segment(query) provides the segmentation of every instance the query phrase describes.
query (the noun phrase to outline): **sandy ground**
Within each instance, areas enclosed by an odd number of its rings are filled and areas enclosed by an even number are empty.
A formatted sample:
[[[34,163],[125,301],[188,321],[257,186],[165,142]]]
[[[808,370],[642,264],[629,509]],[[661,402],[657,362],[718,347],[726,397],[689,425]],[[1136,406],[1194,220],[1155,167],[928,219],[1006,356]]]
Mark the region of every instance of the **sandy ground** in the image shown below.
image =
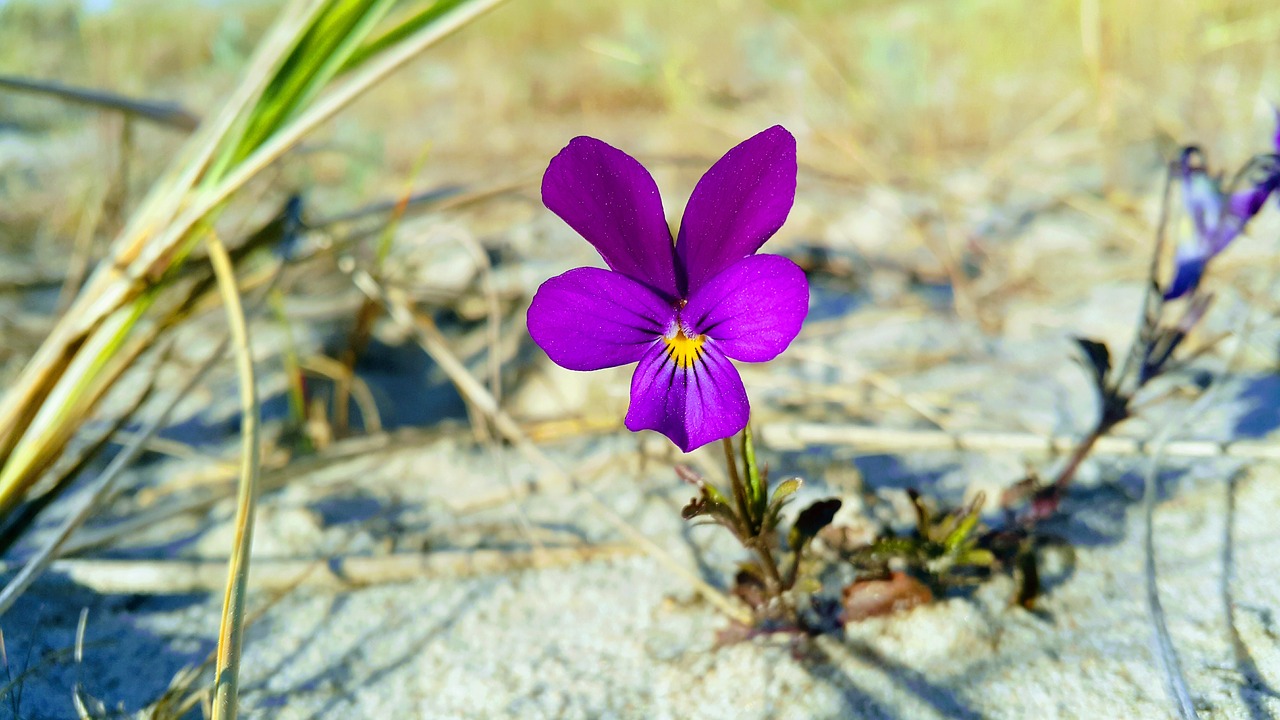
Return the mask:
[[[851,627],[845,637],[798,643],[782,636],[716,648],[716,634],[728,621],[696,596],[689,584],[638,548],[512,571],[457,566],[412,580],[338,589],[314,576],[286,594],[262,592],[254,604],[274,602],[247,637],[244,705],[249,717],[564,717],[849,718],[872,717],[1162,717],[1169,713],[1142,594],[1140,498],[1145,459],[1100,457],[1088,463],[1051,533],[1074,546],[1074,558],[1052,550],[1045,555],[1046,594],[1036,614],[1008,607],[1012,581],[997,578],[971,594]],[[715,529],[682,524],[677,512],[690,493],[669,471],[673,453],[660,438],[610,432],[593,439],[565,439],[546,445],[556,463],[577,473],[582,489],[548,488],[518,502],[492,503],[538,474],[517,451],[472,445],[463,426],[445,427],[292,478],[264,501],[255,548],[261,574],[283,557],[372,557],[499,549],[518,559],[532,547],[613,546],[623,540],[585,498],[592,492],[685,565],[722,587],[741,553]],[[1280,495],[1273,467],[1236,460],[1173,460],[1165,462],[1155,528],[1163,600],[1192,690],[1205,717],[1268,717],[1280,707],[1266,680],[1280,670],[1272,612],[1280,535],[1272,516]],[[857,377],[859,364],[923,350],[946,354],[950,362],[896,375],[901,391],[914,397],[947,394],[954,429],[1020,428],[1064,432],[1083,425],[1093,402],[1057,331],[1029,330],[1025,339],[996,339],[944,317],[864,308],[840,314],[842,322],[875,313],[865,332],[829,335],[820,321],[802,334],[788,360],[746,369],[747,387],[787,388],[799,378]],[[23,685],[19,717],[67,717],[75,684],[109,705],[135,709],[161,692],[175,672],[210,651],[220,603],[218,594],[98,594],[53,575],[41,582],[4,621],[10,668],[32,668]],[[869,452],[845,446],[768,452],[769,421],[759,428],[774,472],[805,476],[807,498],[835,494],[871,515],[905,521],[901,489],[913,486],[950,501],[1015,479],[1024,459],[1017,453]],[[1218,404],[1178,436],[1220,440],[1262,436],[1277,425],[1276,384],[1268,374],[1244,374],[1221,388]],[[189,514],[118,543],[99,558],[217,559],[230,538],[225,500],[207,514]],[[602,397],[617,404],[616,376],[571,374],[541,365],[539,371],[568,398]],[[136,482],[151,488],[200,466],[196,461],[162,461],[142,468]],[[68,661],[81,609],[89,609],[83,662]],[[1113,292],[1104,288],[1078,308],[1106,307]],[[789,421],[776,405],[760,411],[780,429]],[[822,353],[859,359],[842,366],[811,360]],[[1148,417],[1175,417],[1180,403],[1171,401]],[[706,451],[686,459],[713,468],[716,456]],[[1140,436],[1156,426],[1135,420],[1130,429]],[[216,412],[196,416],[218,428]]]
[[[968,596],[850,627],[846,637],[799,644],[776,638],[715,649],[715,632],[727,623],[660,564],[642,555],[529,571],[486,573],[476,577],[427,577],[414,582],[339,591],[297,588],[266,613],[247,637],[245,709],[251,717],[833,717],[1160,717],[1168,713],[1142,598],[1141,557],[1133,478],[1109,463],[1103,477],[1078,488],[1061,535],[1076,544],[1075,564],[1048,561],[1048,591],[1037,614],[1007,607],[1011,583],[997,580]],[[1164,486],[1177,494],[1156,515],[1163,597],[1191,685],[1205,717],[1267,717],[1278,708],[1267,687],[1254,684],[1280,670],[1271,611],[1280,534],[1271,519],[1278,495],[1271,473],[1260,469],[1227,484],[1232,468],[1221,462],[1172,470]],[[69,716],[70,689],[77,680],[94,696],[135,708],[163,688],[174,671],[209,651],[220,604],[216,596],[145,597],[95,594],[50,577],[5,620],[10,663],[25,657],[36,666],[22,693],[21,718]],[[265,558],[318,535],[371,552],[380,546],[411,553],[414,536],[476,537],[481,545],[502,545],[485,526],[511,527],[514,507],[456,516],[445,509],[454,490],[422,479],[447,466],[459,484],[484,483],[465,468],[494,461],[488,453],[460,451],[449,441],[440,441],[335,466],[313,480],[333,493],[317,500],[314,489],[284,491],[263,514],[258,556]],[[684,563],[702,565],[720,583],[737,552],[711,530],[682,527],[675,512],[687,493],[665,476],[604,478],[591,488]],[[603,542],[613,533],[574,497],[551,493],[521,503],[521,521],[550,533]],[[978,458],[898,458],[909,478],[949,466],[939,482],[1008,468]],[[354,530],[341,514],[383,491],[397,497],[393,530],[366,519]],[[83,663],[49,661],[46,654],[70,647],[81,607],[89,611]],[[595,453],[625,456],[627,443],[605,442]],[[1230,607],[1241,644],[1233,648],[1226,608]],[[565,458],[592,452],[576,443],[564,448]],[[323,507],[344,509],[326,525]],[[520,461],[508,457],[512,473],[520,476]]]

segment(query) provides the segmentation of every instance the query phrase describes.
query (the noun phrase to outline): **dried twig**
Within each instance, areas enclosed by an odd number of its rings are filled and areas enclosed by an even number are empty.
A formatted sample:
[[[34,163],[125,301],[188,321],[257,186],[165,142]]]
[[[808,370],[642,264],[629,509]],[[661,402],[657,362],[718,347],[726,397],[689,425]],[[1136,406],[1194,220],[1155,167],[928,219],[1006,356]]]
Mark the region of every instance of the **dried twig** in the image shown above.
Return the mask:
[[[795,450],[817,445],[850,446],[869,451],[948,451],[1040,453],[1051,455],[1064,455],[1073,451],[1081,440],[1073,436],[1045,436],[1029,433],[981,431],[947,431],[886,428],[863,425],[797,422],[777,422],[764,425],[760,432],[771,448],[782,450]],[[1197,440],[1170,440],[1163,445],[1164,456],[1196,458],[1236,458],[1263,461],[1280,461],[1280,446],[1270,441],[1235,440],[1227,441]],[[1148,439],[1105,436],[1096,440],[1092,453],[1097,455],[1150,456],[1155,442]]]
[[[639,551],[633,543],[614,543],[579,547],[547,547],[525,550],[473,550],[402,553],[380,556],[359,555],[312,559],[255,559],[254,589],[258,591],[278,591],[291,589],[299,585],[319,589],[342,590],[379,585],[414,582],[434,578],[457,578],[489,575],[547,567],[557,567],[634,555]],[[160,595],[215,592],[225,586],[227,563],[219,560],[120,560],[94,559],[59,559],[50,566],[53,573],[43,583],[52,587],[64,582],[74,583],[103,594],[125,594]]]
[[[200,120],[196,115],[175,103],[138,100],[121,95],[94,89],[75,87],[52,81],[47,81],[0,74],[0,88],[54,96],[62,100],[123,113],[128,116],[144,119],[160,125],[187,131],[195,130]]]

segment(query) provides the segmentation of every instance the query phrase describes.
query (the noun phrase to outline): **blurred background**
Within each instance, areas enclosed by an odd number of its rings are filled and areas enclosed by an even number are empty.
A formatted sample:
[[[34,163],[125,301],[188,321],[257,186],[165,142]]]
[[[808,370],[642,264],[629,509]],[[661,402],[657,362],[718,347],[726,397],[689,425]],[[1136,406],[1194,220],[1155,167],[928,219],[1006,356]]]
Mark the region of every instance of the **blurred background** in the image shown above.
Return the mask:
[[[1063,204],[1135,241],[1149,218],[1138,205],[1160,186],[1160,166],[1179,143],[1199,143],[1224,165],[1266,148],[1273,122],[1270,102],[1280,91],[1268,69],[1279,60],[1280,9],[1248,0],[1109,3],[1094,0],[918,2],[753,1],[580,3],[508,2],[375,90],[277,167],[262,204],[273,213],[283,192],[304,192],[312,218],[333,216],[416,188],[508,189],[521,199],[485,207],[487,230],[508,229],[538,215],[537,179],[546,162],[572,135],[591,134],[624,148],[649,165],[663,186],[672,223],[699,172],[730,145],[770,124],[783,123],[799,138],[802,193],[782,240],[897,252],[913,247],[924,275],[938,275],[947,254],[959,259],[972,244],[1027,220],[1027,210]],[[277,3],[96,1],[92,3],[9,1],[0,6],[0,70],[9,75],[49,80],[177,105],[205,116],[227,95]],[[59,256],[88,225],[109,237],[186,134],[143,123],[123,134],[121,115],[7,91],[0,98],[0,240],[31,262]],[[885,208],[890,227],[877,227],[862,211],[869,205]]]
[[[1079,333],[1127,344],[1144,287],[1166,164],[1181,144],[1201,144],[1215,168],[1230,169],[1273,147],[1280,79],[1280,5],[1264,0],[773,0],[510,0],[425,53],[337,116],[239,193],[217,224],[230,247],[241,245],[299,195],[312,253],[283,274],[281,306],[252,318],[269,430],[268,465],[287,467],[303,435],[313,451],[385,429],[419,428],[416,455],[267,495],[258,544],[270,558],[411,549],[525,547],[574,534],[582,511],[570,495],[497,515],[475,510],[536,472],[501,453],[491,431],[402,324],[379,319],[342,269],[343,255],[366,267],[389,255],[379,279],[434,324],[465,366],[499,397],[522,431],[568,465],[600,476],[628,457],[621,498],[648,533],[683,548],[672,449],[622,432],[630,368],[578,375],[553,366],[528,341],[523,312],[540,281],[571,267],[599,262],[591,248],[542,207],[537,187],[548,160],[575,135],[594,135],[636,156],[657,178],[672,225],[701,173],[732,145],[770,125],[783,124],[799,140],[799,189],[790,220],[768,247],[803,264],[814,287],[807,329],[781,360],[743,369],[757,421],[767,427],[796,420],[1071,435],[1085,425],[1093,405],[1064,337]],[[13,379],[199,119],[216,113],[282,3],[239,0],[0,0],[0,386]],[[523,587],[537,607],[520,609],[499,583],[441,580],[403,596],[358,595],[318,611],[305,593],[275,609],[249,642],[247,702],[265,718],[301,702],[313,716],[390,717],[410,705],[380,706],[379,684],[452,683],[463,690],[424,686],[421,693],[464,715],[496,691],[471,679],[519,675],[522,648],[534,676],[560,668],[575,683],[632,641],[639,661],[601,695],[648,707],[649,644],[679,646],[680,618],[648,626],[650,612],[685,612],[668,575],[641,565],[578,581],[537,574]],[[972,616],[939,616],[879,650],[911,667],[893,669],[943,717],[1018,716],[1018,705],[978,697],[993,687],[1020,692],[1024,661],[1070,674],[1087,656],[1097,673],[1043,686],[1069,704],[1082,685],[1161,709],[1141,607],[1112,597],[1135,584],[1137,556],[1124,519],[1134,500],[1132,484],[1100,499],[1105,522],[1066,532],[1083,550],[1079,579],[1051,609],[1084,623],[1007,630],[993,616],[991,637],[961,637]],[[216,626],[217,591],[168,600],[167,589],[130,588],[35,598],[4,617],[9,656],[39,657],[26,702],[59,717],[78,671],[68,659],[80,606],[96,608],[89,633],[119,644],[92,659],[96,694],[138,709],[155,700],[179,669],[207,655]],[[229,365],[189,399],[135,479],[99,519],[89,558],[224,560],[238,409]],[[1220,331],[1249,306],[1265,320],[1243,345],[1248,382],[1223,417],[1206,419],[1192,434],[1215,439],[1260,438],[1277,428],[1274,211],[1214,265]],[[957,500],[982,482],[992,498],[1025,468],[1018,452],[947,460],[793,447],[769,457],[824,489],[875,496],[918,486]],[[206,352],[225,319],[209,304],[182,328],[163,387],[172,388]],[[391,665],[369,649],[397,640],[398,628],[370,624],[388,607],[410,624],[444,604],[457,612]],[[53,83],[142,101],[170,113],[158,123],[3,81]],[[1218,683],[1226,635],[1215,633],[1191,663],[1195,683]],[[573,693],[544,715],[596,717],[623,709]],[[557,622],[579,622],[602,643],[553,652]],[[337,671],[303,653],[311,634],[350,651]],[[145,365],[103,404],[98,427],[131,399],[153,366]],[[591,594],[610,587],[639,604],[626,616],[572,616],[618,600]],[[736,561],[732,546],[696,560],[713,583]],[[1180,613],[1212,606],[1189,566]],[[301,356],[307,408],[290,406],[291,370]],[[1192,526],[1215,513],[1216,496],[1184,505]],[[700,607],[689,637],[709,636],[719,617]],[[156,662],[154,680],[141,681],[116,659]],[[1273,605],[1275,588],[1263,584],[1241,592]],[[1094,645],[1093,632],[1124,637],[1119,647]],[[941,636],[941,650],[919,654],[919,642]],[[911,700],[880,700],[913,718]],[[40,533],[5,557],[23,559]],[[613,536],[597,527],[580,532],[591,541]],[[827,681],[853,710],[849,687]],[[510,631],[484,645],[492,626]],[[512,703],[509,716],[536,717]]]

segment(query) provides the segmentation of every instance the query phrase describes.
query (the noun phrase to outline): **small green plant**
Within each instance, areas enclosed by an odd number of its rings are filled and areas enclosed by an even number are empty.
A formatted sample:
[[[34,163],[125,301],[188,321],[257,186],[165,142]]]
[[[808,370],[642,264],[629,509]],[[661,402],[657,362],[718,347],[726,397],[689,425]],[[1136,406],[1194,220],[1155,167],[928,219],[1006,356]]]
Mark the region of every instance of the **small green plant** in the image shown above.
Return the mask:
[[[697,488],[699,493],[682,511],[683,519],[705,518],[727,529],[756,558],[742,565],[735,579],[735,594],[752,608],[758,625],[789,629],[803,629],[806,625],[791,594],[800,579],[806,551],[822,529],[830,524],[842,503],[836,498],[821,499],[802,510],[791,524],[784,545],[779,531],[783,521],[782,511],[802,485],[800,478],[791,478],[778,483],[770,494],[767,468],[761,468],[756,459],[753,439],[749,426],[741,434],[739,443],[741,468],[734,453],[733,442],[727,438],[722,440],[731,491],[729,497],[687,468],[677,468],[681,477]]]

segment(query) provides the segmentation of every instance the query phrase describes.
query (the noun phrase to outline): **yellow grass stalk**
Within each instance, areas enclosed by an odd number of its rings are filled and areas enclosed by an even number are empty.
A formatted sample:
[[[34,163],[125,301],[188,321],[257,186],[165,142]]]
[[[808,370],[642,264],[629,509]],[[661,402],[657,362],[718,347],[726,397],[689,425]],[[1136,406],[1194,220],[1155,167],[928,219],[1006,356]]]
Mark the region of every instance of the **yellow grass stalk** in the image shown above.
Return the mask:
[[[213,720],[233,720],[237,714],[239,664],[243,641],[243,632],[255,511],[259,488],[261,445],[261,418],[247,324],[230,256],[216,234],[211,233],[206,243],[225,307],[239,379],[242,416],[241,429],[241,457],[234,539],[229,562],[228,577],[220,625],[214,687]]]

